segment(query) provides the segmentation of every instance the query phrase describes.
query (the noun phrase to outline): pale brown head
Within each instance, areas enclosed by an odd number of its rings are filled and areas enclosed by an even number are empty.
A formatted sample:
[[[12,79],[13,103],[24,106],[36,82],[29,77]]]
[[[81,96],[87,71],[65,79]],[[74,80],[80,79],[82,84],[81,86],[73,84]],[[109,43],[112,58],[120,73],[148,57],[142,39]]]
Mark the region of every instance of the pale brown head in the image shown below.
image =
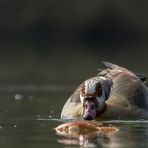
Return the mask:
[[[101,81],[98,80],[100,79],[90,79],[86,80],[80,91],[80,99],[83,105],[83,113],[82,117],[86,120],[91,120],[95,118],[97,114],[97,113],[102,111],[105,105],[105,102],[107,98],[106,97],[105,91],[102,85]],[[102,79],[105,80],[105,78],[103,77],[101,77],[100,80]]]

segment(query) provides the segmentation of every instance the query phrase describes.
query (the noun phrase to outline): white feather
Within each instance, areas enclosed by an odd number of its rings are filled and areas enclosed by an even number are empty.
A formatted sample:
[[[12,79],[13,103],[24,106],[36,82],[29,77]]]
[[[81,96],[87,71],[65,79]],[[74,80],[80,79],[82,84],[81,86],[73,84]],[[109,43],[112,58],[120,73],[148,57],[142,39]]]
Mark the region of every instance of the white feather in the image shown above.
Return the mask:
[[[96,80],[95,82],[93,78],[92,80],[86,80],[84,85],[85,87],[85,93],[90,94],[94,94],[96,90]]]
[[[103,107],[103,106],[105,102],[106,97],[105,99],[105,93],[103,87],[102,89],[102,93],[101,97],[97,97],[98,103],[100,108]]]
[[[84,100],[84,98],[80,92],[80,98],[82,104]]]
[[[85,81],[84,88],[84,93],[86,94],[90,94],[90,95],[95,93],[96,91],[96,86],[98,82],[98,79],[89,79]],[[101,96],[96,98],[101,109],[101,106],[102,108],[105,101],[106,97],[105,99],[105,92],[103,86],[102,89],[102,95]],[[84,98],[84,96],[86,96],[81,94],[83,93],[80,93],[80,99],[83,104]],[[99,78],[105,80],[107,79],[103,77],[102,77]]]

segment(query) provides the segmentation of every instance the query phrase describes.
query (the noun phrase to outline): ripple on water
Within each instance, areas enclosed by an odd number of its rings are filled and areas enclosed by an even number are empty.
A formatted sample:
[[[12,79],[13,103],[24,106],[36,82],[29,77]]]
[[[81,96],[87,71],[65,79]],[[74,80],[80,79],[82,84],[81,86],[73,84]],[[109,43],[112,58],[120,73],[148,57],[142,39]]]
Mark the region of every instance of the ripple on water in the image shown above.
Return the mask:
[[[148,120],[108,120],[106,121],[101,121],[102,123],[106,123],[111,124],[116,123],[119,124],[117,123],[121,124],[124,123],[125,124],[129,124],[142,123],[148,123]]]

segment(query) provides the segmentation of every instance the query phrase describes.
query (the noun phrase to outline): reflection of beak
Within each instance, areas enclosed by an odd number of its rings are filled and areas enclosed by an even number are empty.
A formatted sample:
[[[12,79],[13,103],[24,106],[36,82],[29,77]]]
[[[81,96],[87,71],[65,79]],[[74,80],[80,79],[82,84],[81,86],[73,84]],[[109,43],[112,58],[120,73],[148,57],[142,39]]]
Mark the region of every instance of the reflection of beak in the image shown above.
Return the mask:
[[[96,116],[96,111],[97,113],[96,108],[96,106],[94,102],[90,100],[86,100],[84,105],[83,114],[83,119],[87,120],[91,120],[95,118]]]

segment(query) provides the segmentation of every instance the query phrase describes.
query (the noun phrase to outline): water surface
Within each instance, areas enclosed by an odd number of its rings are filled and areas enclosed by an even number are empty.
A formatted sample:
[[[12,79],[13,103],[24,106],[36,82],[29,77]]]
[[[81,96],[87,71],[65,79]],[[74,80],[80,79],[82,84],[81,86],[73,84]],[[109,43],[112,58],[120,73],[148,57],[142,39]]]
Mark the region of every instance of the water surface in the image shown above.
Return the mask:
[[[66,89],[66,87],[54,87],[55,89],[49,89],[48,90],[49,86],[33,86],[29,88],[25,85],[20,87],[9,87],[9,89],[4,89],[0,91],[0,147],[6,148],[10,147],[13,148],[34,148],[49,148],[53,147],[59,148],[64,147],[62,148],[91,147],[116,148],[122,148],[126,147],[135,148],[143,148],[147,147],[148,143],[148,121],[143,120],[133,121],[114,120],[106,121],[102,123],[108,126],[113,126],[117,127],[120,131],[114,133],[105,135],[101,134],[95,135],[90,137],[86,137],[82,136],[78,138],[70,138],[58,135],[56,133],[53,129],[58,125],[63,122],[60,118],[60,113],[65,101],[72,91],[72,89]]]

